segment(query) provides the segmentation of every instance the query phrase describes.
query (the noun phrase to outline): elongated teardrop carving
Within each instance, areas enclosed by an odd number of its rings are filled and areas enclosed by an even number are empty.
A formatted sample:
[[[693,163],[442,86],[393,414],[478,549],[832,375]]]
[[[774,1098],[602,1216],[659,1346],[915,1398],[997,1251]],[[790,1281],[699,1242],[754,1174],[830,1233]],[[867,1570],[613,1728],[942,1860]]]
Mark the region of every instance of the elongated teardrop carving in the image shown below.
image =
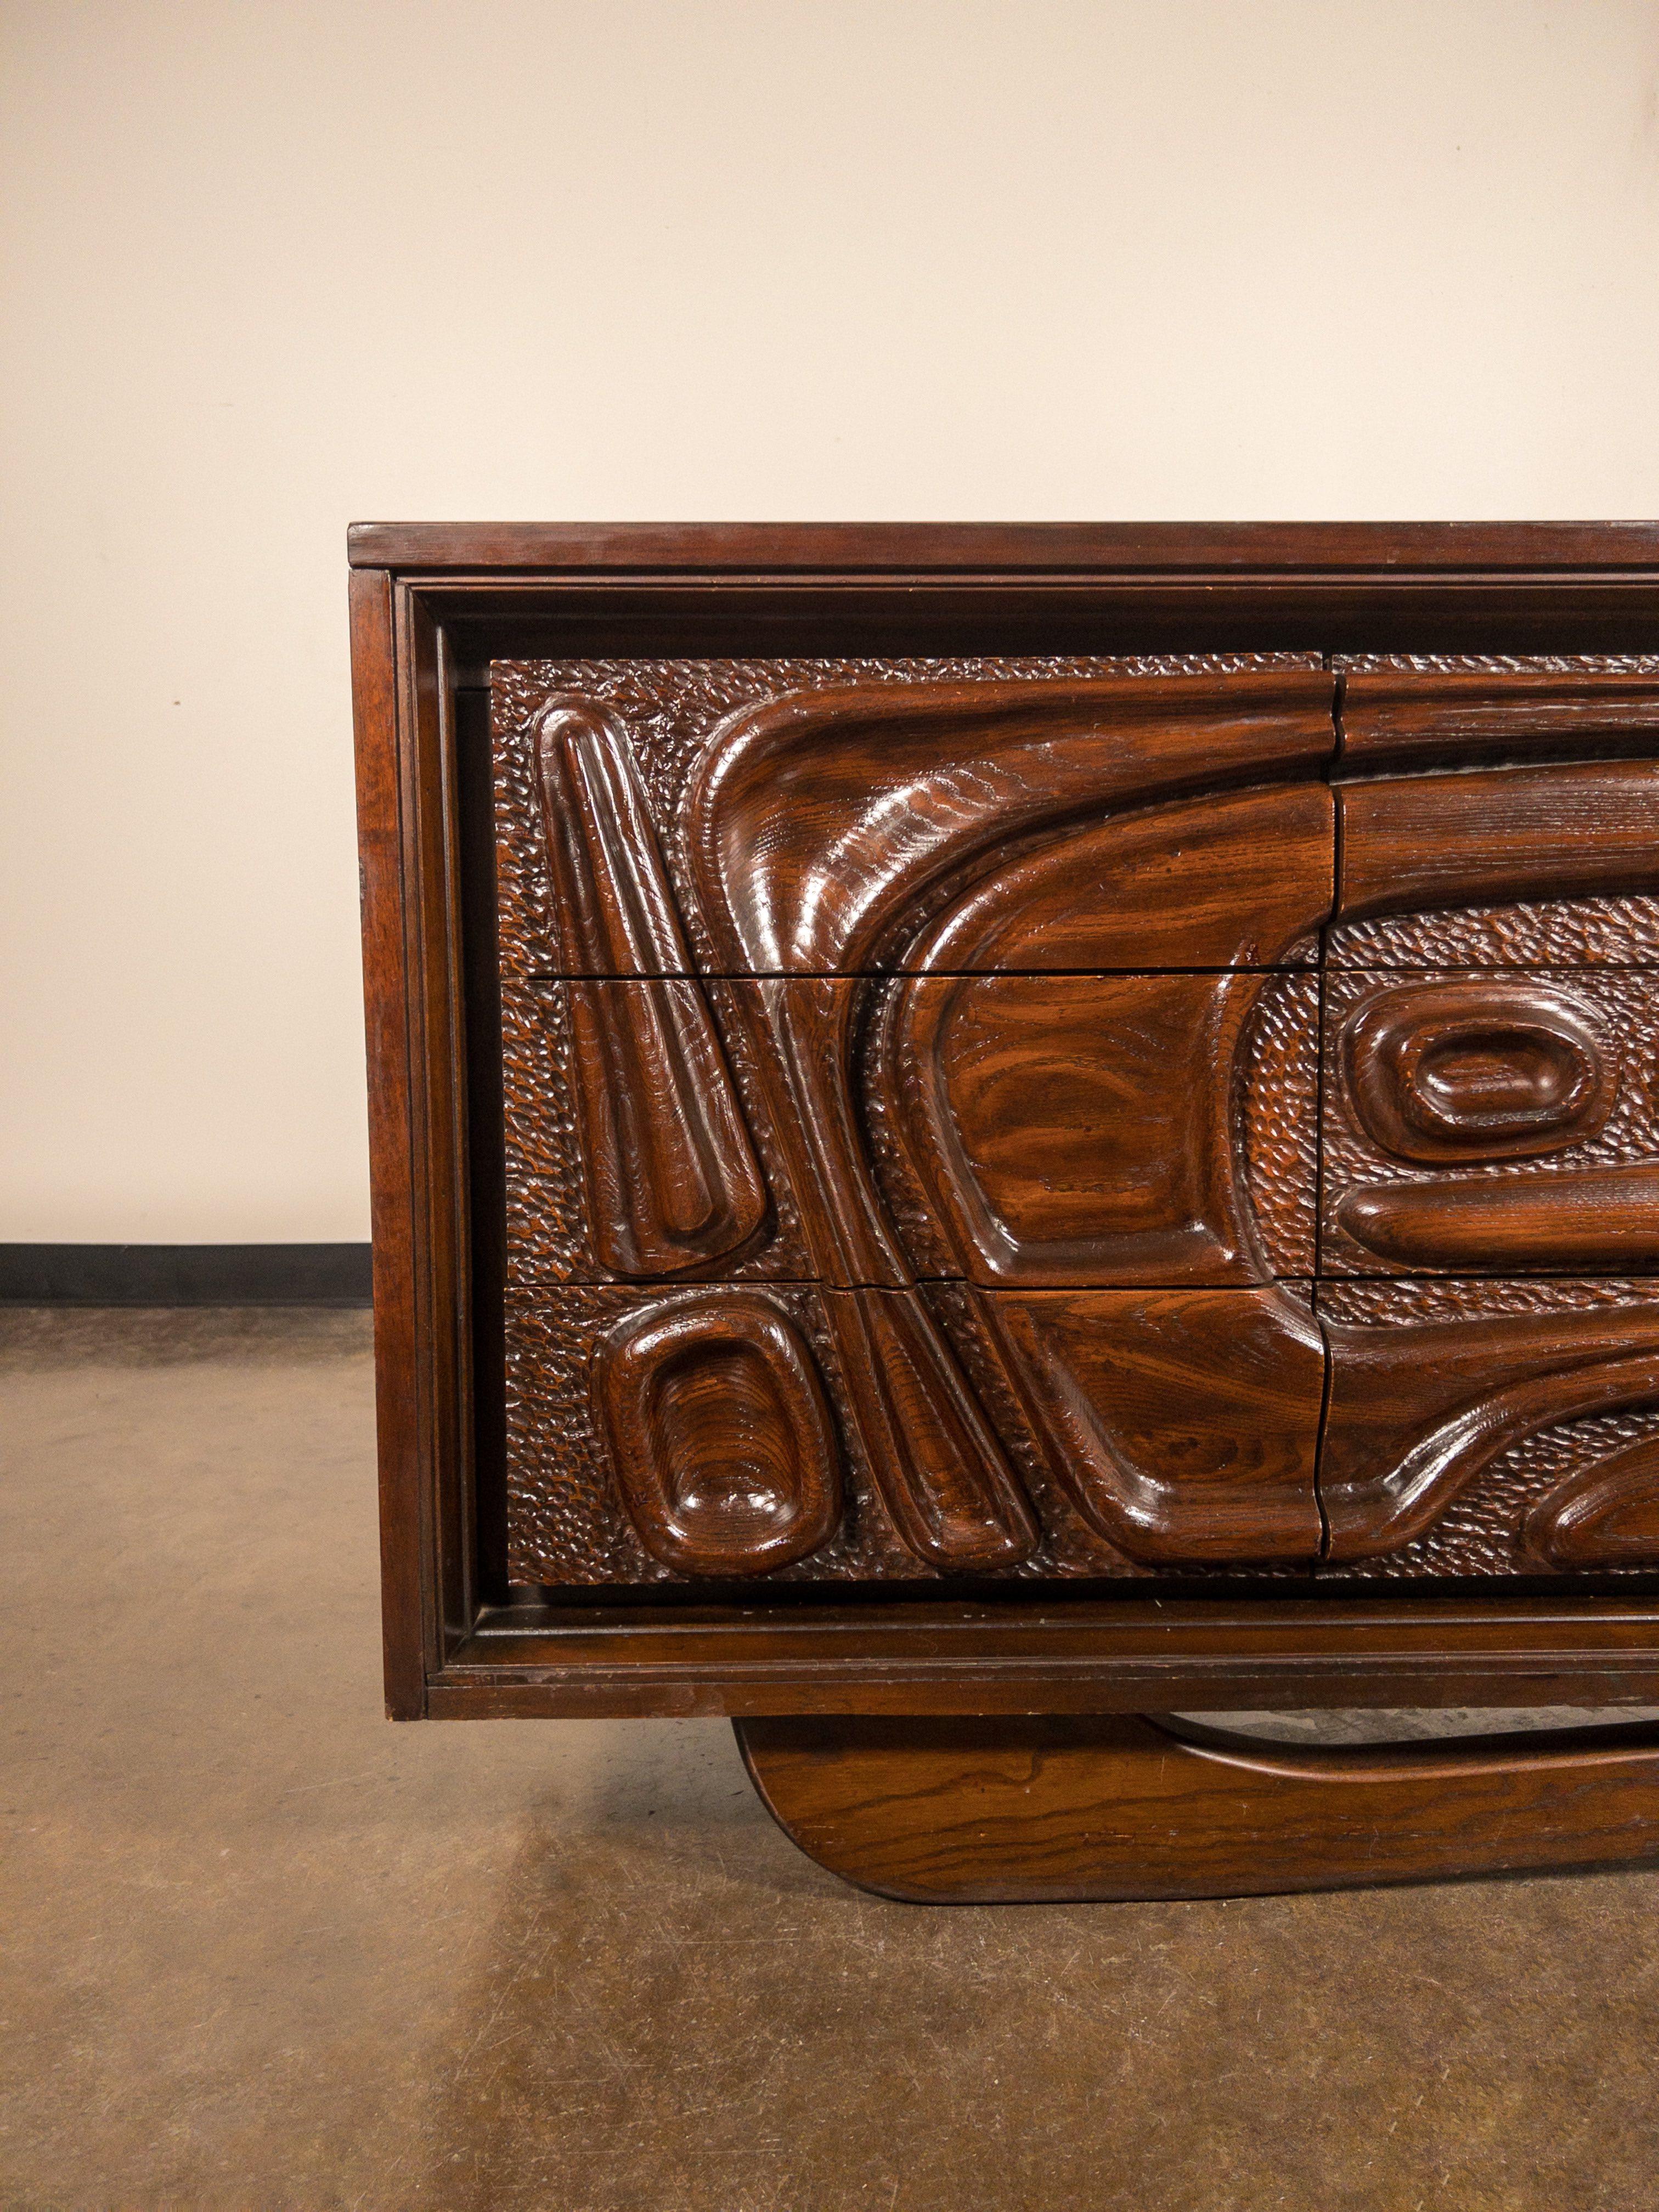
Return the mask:
[[[556,701],[543,717],[538,738],[540,778],[554,898],[568,967],[586,976],[630,979],[568,984],[574,1071],[592,1244],[599,1263],[622,1276],[645,1278],[705,1267],[739,1249],[759,1231],[768,1213],[767,1194],[717,1030],[690,967],[670,885],[623,731],[613,717],[586,703]]]

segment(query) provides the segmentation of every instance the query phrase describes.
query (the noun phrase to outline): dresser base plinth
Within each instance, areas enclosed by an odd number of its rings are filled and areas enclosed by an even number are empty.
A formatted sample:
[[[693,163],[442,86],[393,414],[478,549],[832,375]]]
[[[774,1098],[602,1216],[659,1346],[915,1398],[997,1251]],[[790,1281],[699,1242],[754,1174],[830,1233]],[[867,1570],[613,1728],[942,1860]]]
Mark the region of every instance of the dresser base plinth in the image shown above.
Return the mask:
[[[1065,1902],[1231,1897],[1659,1859],[1659,1728],[1650,1723],[1341,1747],[1288,1746],[1152,1717],[1041,1717],[944,1718],[824,1717],[741,1720],[733,1723],[747,1769],[760,1796],[790,1838],[825,1869],[872,1893],[917,1903]]]

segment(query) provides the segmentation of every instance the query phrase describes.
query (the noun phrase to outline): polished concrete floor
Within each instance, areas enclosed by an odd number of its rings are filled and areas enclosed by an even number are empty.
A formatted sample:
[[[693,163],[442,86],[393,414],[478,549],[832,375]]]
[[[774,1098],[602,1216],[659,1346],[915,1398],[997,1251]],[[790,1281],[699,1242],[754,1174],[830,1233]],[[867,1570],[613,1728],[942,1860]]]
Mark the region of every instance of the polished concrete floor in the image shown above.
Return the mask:
[[[923,1911],[851,1893],[798,1855],[757,1807],[722,1723],[390,1725],[380,1719],[368,1320],[356,1314],[12,1315],[0,1318],[5,1579],[4,1877],[0,1887],[0,2208],[387,2208],[387,2212],[969,2212],[1124,2206],[1136,2212],[1647,2212],[1659,2197],[1659,1876],[1630,1874],[1198,1905]]]

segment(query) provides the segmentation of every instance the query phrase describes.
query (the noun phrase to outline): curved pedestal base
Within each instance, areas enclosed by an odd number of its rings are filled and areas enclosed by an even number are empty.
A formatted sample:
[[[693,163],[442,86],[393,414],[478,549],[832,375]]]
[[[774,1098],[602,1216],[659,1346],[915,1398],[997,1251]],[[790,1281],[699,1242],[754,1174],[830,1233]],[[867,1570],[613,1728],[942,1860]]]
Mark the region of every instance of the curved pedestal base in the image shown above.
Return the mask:
[[[1341,1748],[1292,1748],[1164,1719],[1103,1716],[935,1718],[815,1717],[740,1720],[733,1723],[750,1775],[761,1797],[792,1840],[827,1869],[877,1893],[915,1902],[1034,1902],[1222,1897],[1659,1858],[1659,1728],[1653,1723]]]

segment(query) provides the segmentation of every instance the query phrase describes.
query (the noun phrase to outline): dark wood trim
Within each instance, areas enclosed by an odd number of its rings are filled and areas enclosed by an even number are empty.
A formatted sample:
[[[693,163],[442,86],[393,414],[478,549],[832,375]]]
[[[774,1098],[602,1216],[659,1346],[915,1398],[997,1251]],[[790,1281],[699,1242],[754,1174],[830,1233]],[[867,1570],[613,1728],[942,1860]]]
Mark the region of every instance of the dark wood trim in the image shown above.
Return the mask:
[[[1471,1597],[1439,1593],[1395,1598],[1054,1599],[966,1606],[944,1598],[918,1604],[806,1607],[783,1618],[756,1607],[623,1610],[599,1606],[489,1609],[430,1687],[434,1717],[647,1714],[1081,1712],[1361,1706],[1583,1705],[1659,1700],[1659,1611],[1650,1602],[1579,1597]]]
[[[150,1307],[246,1306],[368,1307],[372,1302],[371,1247],[366,1243],[172,1244],[0,1243],[0,1304]]]
[[[473,1390],[475,1293],[469,1219],[466,972],[456,857],[461,836],[454,692],[509,653],[1212,649],[1242,647],[1564,651],[1659,649],[1659,524],[1373,526],[362,526],[352,533],[352,624],[362,847],[388,1709],[399,1717],[563,1714],[1211,1710],[1281,1705],[1579,1704],[1659,1701],[1659,1600],[1469,1599],[1426,1589],[1378,1606],[1291,1595],[1060,1605],[1042,1595],[998,1604],[720,1608],[500,1608],[477,1569],[477,1484],[491,1480],[499,1440]]]
[[[350,579],[350,614],[368,1054],[383,1622],[386,1711],[393,1719],[419,1718],[424,1712],[428,1668],[441,1662],[431,1606],[430,1542],[424,1496],[430,1451],[420,1417],[430,1336],[416,1304],[416,1250],[432,1202],[422,1182],[417,1183],[410,1104],[412,1031],[406,897],[417,889],[414,871],[405,872],[400,786],[402,767],[391,580],[384,572],[356,570]]]
[[[1429,573],[1551,569],[1601,571],[1659,568],[1659,523],[1632,521],[1482,523],[357,523],[348,532],[350,564],[408,574],[451,570],[627,573],[659,569],[684,573],[848,574],[994,572],[1030,575],[1068,571],[1370,574],[1407,568]]]

